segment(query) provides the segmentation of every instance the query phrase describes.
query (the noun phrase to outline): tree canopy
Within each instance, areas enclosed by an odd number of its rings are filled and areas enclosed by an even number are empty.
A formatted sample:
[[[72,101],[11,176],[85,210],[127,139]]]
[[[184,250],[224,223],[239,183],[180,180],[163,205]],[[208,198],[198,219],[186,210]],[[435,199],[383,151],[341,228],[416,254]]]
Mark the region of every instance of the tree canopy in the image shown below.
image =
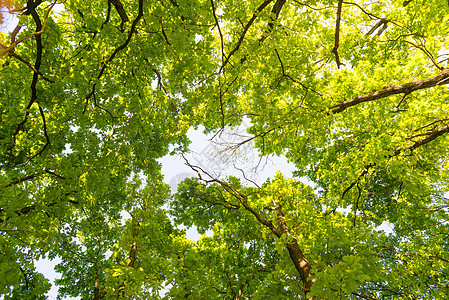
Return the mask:
[[[58,298],[111,299],[446,299],[449,295],[449,214],[447,194],[449,185],[449,124],[448,67],[449,2],[441,0],[310,1],[282,0],[235,1],[231,0],[90,0],[21,0],[0,2],[1,6],[17,16],[20,22],[12,32],[0,33],[0,294],[13,299],[45,299],[51,285],[33,264],[42,257],[59,258]],[[248,137],[228,147],[229,152],[251,144],[261,155],[284,155],[295,167],[293,179],[279,173],[262,184],[255,183],[242,169],[242,178],[229,176],[217,177],[186,159],[198,176],[184,180],[172,196],[157,159],[170,153],[180,155],[189,151],[188,129],[204,126],[206,132],[219,134],[249,119]],[[188,241],[182,226],[196,226],[202,235],[198,241]],[[392,228],[391,234],[381,231],[386,223]]]

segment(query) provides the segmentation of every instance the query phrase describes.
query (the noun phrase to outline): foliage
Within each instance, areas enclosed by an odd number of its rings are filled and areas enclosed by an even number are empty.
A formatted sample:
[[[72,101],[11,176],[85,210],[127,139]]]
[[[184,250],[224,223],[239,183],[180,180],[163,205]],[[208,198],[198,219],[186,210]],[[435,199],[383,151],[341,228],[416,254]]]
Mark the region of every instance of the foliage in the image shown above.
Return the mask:
[[[13,9],[20,21],[11,33],[0,35],[0,293],[12,299],[43,299],[51,284],[36,270],[33,263],[43,257],[59,258],[59,298],[106,299],[442,299],[448,298],[448,193],[449,105],[446,86],[449,82],[448,56],[449,10],[447,0],[373,1],[250,1],[212,0],[160,1],[126,0],[58,1],[32,0],[0,2],[1,6]],[[157,159],[169,154],[185,153],[190,148],[186,130],[200,126],[218,135],[241,122],[249,119],[251,137],[236,144],[230,151],[252,141],[261,155],[285,155],[295,166],[294,178],[287,178],[279,172],[260,186],[245,176],[217,178],[186,160],[199,177],[186,179],[172,196],[163,179]],[[187,240],[181,226],[196,226],[202,235],[197,242]],[[388,224],[392,233],[381,231]]]

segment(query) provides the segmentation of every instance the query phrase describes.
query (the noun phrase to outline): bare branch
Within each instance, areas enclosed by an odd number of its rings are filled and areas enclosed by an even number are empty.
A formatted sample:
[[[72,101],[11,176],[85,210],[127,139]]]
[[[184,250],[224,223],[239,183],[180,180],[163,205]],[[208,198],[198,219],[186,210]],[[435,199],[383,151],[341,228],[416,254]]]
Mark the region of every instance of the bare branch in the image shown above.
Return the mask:
[[[375,18],[376,19],[381,19],[381,18],[376,16],[369,12],[368,12],[364,9],[358,4],[356,3],[343,1],[343,4],[352,5],[353,5],[359,8],[364,14],[368,15],[371,19]]]
[[[382,18],[381,18],[366,34],[366,36],[370,36],[372,34],[378,29],[379,29],[376,35],[379,36],[380,36],[383,31],[387,28],[389,20]]]
[[[242,175],[246,181],[247,180],[249,182],[250,182],[256,186],[257,188],[262,189],[256,182],[248,178],[247,177],[243,169],[239,168],[234,165],[234,168],[238,170],[242,173]]]
[[[431,60],[435,67],[442,71],[444,68],[438,65],[438,63],[433,56],[427,49],[423,43],[420,44],[422,45],[418,45],[412,42],[405,40],[404,41],[404,42],[409,44],[420,50]]]
[[[191,165],[189,161],[182,155],[185,161],[187,166],[188,166],[194,171],[198,174],[199,179],[207,183],[216,183],[220,185],[237,198],[244,207],[247,210],[256,217],[259,222],[267,227],[279,238],[282,234],[271,222],[265,219],[255,210],[248,204],[247,200],[247,196],[241,193],[229,184],[222,181],[212,176],[201,168],[200,167]],[[201,175],[200,171],[208,176],[211,180],[204,179]]]

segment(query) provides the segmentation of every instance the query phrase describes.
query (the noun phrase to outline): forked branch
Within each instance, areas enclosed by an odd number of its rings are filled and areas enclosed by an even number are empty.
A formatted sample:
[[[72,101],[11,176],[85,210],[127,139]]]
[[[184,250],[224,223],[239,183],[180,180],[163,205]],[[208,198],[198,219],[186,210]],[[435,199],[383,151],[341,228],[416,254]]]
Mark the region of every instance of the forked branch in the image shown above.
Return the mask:
[[[211,175],[198,166],[194,166],[182,155],[185,161],[185,164],[198,174],[199,179],[207,183],[215,183],[221,186],[231,194],[237,198],[245,209],[255,216],[259,223],[269,228],[276,237],[281,238],[284,234],[288,239],[286,246],[290,257],[295,267],[298,272],[303,283],[304,292],[307,298],[307,293],[310,292],[311,286],[316,279],[313,278],[312,267],[299,246],[296,238],[291,233],[284,216],[280,204],[276,203],[275,208],[278,225],[277,229],[272,223],[272,222],[262,217],[248,202],[247,195],[245,195],[229,184],[211,176]],[[211,179],[204,179],[200,173],[206,174]]]

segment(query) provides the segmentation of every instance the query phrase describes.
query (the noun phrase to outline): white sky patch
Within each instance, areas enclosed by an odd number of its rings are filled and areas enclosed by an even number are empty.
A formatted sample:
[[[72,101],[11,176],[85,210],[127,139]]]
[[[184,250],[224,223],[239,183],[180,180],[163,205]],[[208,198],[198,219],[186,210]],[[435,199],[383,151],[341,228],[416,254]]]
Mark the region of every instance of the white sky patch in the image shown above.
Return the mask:
[[[189,138],[192,142],[190,146],[190,152],[184,155],[191,165],[200,167],[209,174],[214,177],[221,178],[231,175],[244,180],[244,177],[240,169],[245,172],[245,176],[260,185],[270,177],[274,177],[275,173],[279,170],[287,177],[292,177],[292,173],[295,167],[292,163],[289,163],[285,157],[267,156],[260,157],[258,152],[251,140],[239,146],[240,142],[250,139],[252,136],[245,131],[250,125],[249,120],[244,120],[240,126],[232,128],[225,128],[223,132],[214,137],[213,133],[206,135],[203,132],[204,127],[200,126],[198,130],[190,129],[187,134]],[[178,185],[183,179],[197,175],[186,163],[181,155],[172,156],[168,155],[158,160],[162,165],[162,173],[166,181],[170,186],[173,193]]]
[[[201,35],[195,34],[195,37],[194,42],[197,43],[198,43],[204,40],[204,37]]]
[[[382,231],[388,234],[390,234],[394,232],[394,226],[390,223],[386,221],[384,221],[381,225],[375,228],[374,230],[378,231]]]

